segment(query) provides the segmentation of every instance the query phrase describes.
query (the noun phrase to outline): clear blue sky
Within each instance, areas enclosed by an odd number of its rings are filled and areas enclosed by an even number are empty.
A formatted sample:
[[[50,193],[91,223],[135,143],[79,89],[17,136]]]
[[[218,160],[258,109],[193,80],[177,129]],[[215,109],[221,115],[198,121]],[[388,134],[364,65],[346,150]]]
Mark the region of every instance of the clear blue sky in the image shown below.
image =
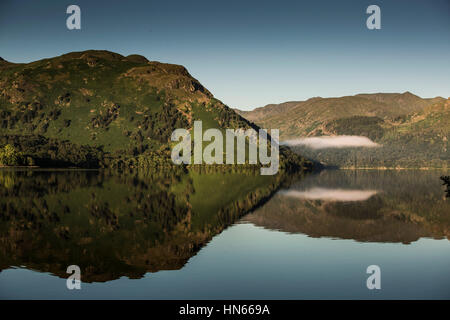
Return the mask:
[[[181,1],[148,1],[39,0],[0,0],[0,57],[13,62],[27,62],[75,51],[91,49],[105,49],[126,55],[134,53],[144,55],[149,59],[183,65],[218,98],[231,107],[246,109],[292,100],[302,100],[315,96],[340,96],[365,92],[399,92],[410,91],[423,97],[450,96],[450,0],[411,0],[369,1],[363,0],[253,1],[217,0]],[[70,31],[66,28],[66,7],[71,4],[80,5],[82,14],[82,30]],[[381,30],[367,30],[365,9],[373,3],[381,7]]]

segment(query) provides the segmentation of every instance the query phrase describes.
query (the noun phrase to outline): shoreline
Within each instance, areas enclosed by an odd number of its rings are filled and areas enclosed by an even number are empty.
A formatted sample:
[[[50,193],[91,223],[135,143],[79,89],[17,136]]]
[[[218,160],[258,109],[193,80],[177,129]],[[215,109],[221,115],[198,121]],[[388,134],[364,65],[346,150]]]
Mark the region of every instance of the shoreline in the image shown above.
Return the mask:
[[[446,171],[449,170],[450,172],[450,168],[429,167],[407,168],[409,167],[340,167],[336,169],[339,170],[381,170],[379,171],[386,170],[423,170],[421,171],[436,170]]]
[[[412,167],[413,168],[405,167],[335,167],[329,166],[331,167],[324,166],[321,170],[381,170],[379,171],[388,170],[419,170],[424,171],[433,170],[446,171],[450,171],[450,168],[430,167],[420,167],[416,168]],[[0,169],[28,169],[51,170],[74,170],[93,171],[97,171],[101,170],[110,169],[111,168],[90,168],[68,167],[52,167],[30,166],[6,166],[0,165]],[[313,172],[317,170],[312,170]],[[316,171],[321,171],[320,169]]]

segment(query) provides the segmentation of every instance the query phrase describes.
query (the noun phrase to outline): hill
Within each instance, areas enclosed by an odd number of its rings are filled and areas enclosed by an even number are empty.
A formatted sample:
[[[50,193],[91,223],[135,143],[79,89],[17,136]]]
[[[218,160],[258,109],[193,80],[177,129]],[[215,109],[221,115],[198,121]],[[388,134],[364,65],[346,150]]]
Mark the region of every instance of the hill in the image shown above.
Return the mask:
[[[257,108],[252,111],[243,111],[237,110],[238,113],[247,119],[263,127],[279,128],[283,139],[295,138],[301,136],[315,136],[328,133],[325,126],[329,121],[356,116],[373,117],[378,117],[384,119],[394,118],[406,114],[419,111],[428,106],[446,99],[438,97],[431,99],[423,99],[409,92],[400,94],[395,93],[361,94],[353,96],[348,96],[332,98],[324,98],[316,97],[303,101],[296,101],[277,104],[270,104],[261,108]]]
[[[44,166],[77,166],[86,167],[137,166],[143,163],[167,163],[170,158],[170,136],[175,128],[191,128],[194,120],[202,120],[204,129],[209,127],[226,128],[257,128],[218,100],[197,80],[193,78],[183,66],[150,61],[139,55],[123,56],[114,52],[90,50],[65,54],[61,56],[25,64],[10,63],[2,59],[0,65],[0,145],[13,144],[18,150],[31,157],[31,162]],[[281,158],[302,161],[287,149],[283,149]]]
[[[278,105],[270,105],[247,112],[237,111],[243,116],[264,128],[280,128],[281,140],[288,140],[302,137],[325,136],[350,135],[367,137],[383,147],[377,148],[346,148],[314,149],[303,146],[296,146],[295,150],[312,159],[329,165],[345,167],[449,167],[448,142],[450,138],[450,119],[449,100],[439,97],[428,99],[424,99],[410,93],[406,92],[401,94],[394,93],[362,94],[337,98],[314,98],[300,102],[288,102]]]

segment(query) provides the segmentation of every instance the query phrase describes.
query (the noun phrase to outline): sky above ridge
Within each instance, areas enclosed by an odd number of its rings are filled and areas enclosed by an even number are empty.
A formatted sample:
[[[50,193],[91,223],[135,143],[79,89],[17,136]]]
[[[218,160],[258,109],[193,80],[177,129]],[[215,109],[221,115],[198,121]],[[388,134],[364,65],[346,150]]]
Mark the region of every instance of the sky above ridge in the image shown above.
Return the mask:
[[[402,92],[409,91],[422,97],[450,96],[450,0],[413,0],[367,1],[363,0],[271,1],[217,1],[213,0],[183,1],[92,1],[78,0],[66,1],[0,0],[0,57],[12,62],[28,62],[76,51],[95,49],[110,50],[124,55],[141,54],[151,60],[181,64],[219,99],[231,107],[248,110],[268,104],[296,100],[304,100],[315,96],[328,97],[374,92]],[[66,7],[76,3],[81,9],[81,30],[68,30],[66,26]],[[381,8],[381,30],[369,30],[366,26],[366,8],[373,3]]]

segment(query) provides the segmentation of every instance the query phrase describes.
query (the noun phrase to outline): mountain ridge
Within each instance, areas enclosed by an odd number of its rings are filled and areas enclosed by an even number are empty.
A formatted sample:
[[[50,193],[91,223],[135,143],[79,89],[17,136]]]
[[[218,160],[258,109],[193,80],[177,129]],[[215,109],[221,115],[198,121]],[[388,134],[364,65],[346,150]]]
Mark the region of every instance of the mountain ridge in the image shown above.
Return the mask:
[[[384,118],[397,116],[421,110],[431,104],[444,101],[445,99],[441,97],[429,98],[422,98],[407,91],[403,93],[364,93],[351,96],[333,97],[323,98],[319,97],[315,97],[302,101],[290,101],[277,104],[269,104],[265,106],[257,108],[251,111],[246,111],[235,109],[237,113],[249,120],[261,126],[267,126],[274,127],[278,124],[281,131],[281,136],[285,138],[295,137],[301,135],[317,135],[317,131],[311,133],[299,124],[308,124],[312,125],[314,121],[321,121],[353,116],[379,116]],[[296,128],[286,128],[296,122]]]
[[[365,136],[383,147],[370,149],[364,148],[332,148],[316,150],[303,146],[292,147],[295,151],[311,159],[331,166],[346,167],[385,167],[389,168],[404,167],[424,168],[429,167],[450,167],[450,158],[448,154],[450,135],[450,119],[449,100],[441,97],[429,98],[422,98],[407,91],[403,93],[386,93],[362,94],[333,98],[313,98],[299,102],[288,102],[277,105],[270,105],[250,111],[236,111],[242,116],[264,128],[276,128],[280,130],[280,140],[294,140],[300,138],[343,135],[350,136]]]

